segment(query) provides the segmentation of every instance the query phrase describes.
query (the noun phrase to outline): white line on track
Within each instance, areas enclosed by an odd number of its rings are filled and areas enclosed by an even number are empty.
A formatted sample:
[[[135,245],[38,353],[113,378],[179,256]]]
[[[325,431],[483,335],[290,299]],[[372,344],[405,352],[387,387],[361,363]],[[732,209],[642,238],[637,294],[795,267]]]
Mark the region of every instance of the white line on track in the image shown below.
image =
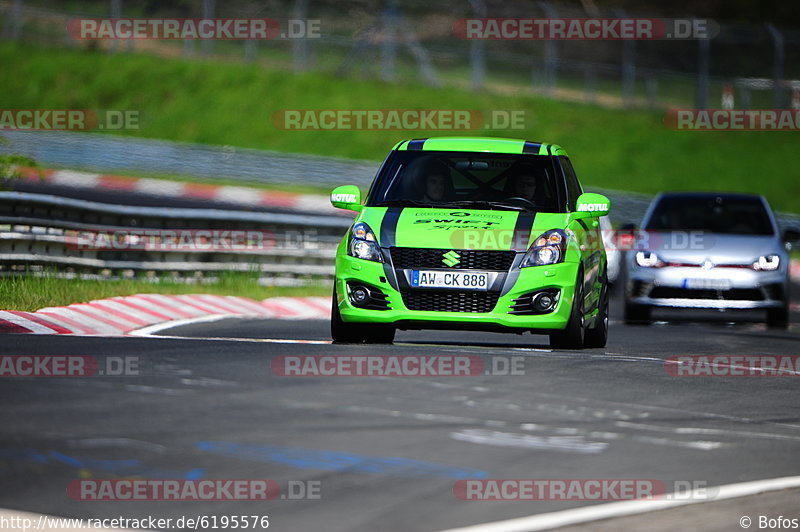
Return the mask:
[[[193,318],[180,319],[156,324],[128,332],[129,336],[151,336],[158,332],[175,327],[204,323],[214,322],[230,318],[251,318],[255,316],[248,316],[224,314],[213,314],[209,315],[205,315]]]
[[[712,428],[692,427],[670,427],[630,422],[626,421],[618,421],[614,424],[619,427],[658,432],[663,432],[684,435],[715,435],[738,436],[746,437],[796,441],[800,440],[800,436],[771,433]]]
[[[723,485],[716,488],[705,488],[687,493],[667,495],[662,499],[621,501],[541,514],[447,530],[442,532],[533,532],[608,519],[641,514],[704,502],[711,503],[718,501],[749,496],[767,492],[800,487],[800,475]],[[708,499],[706,494],[710,492],[718,492],[712,499]]]

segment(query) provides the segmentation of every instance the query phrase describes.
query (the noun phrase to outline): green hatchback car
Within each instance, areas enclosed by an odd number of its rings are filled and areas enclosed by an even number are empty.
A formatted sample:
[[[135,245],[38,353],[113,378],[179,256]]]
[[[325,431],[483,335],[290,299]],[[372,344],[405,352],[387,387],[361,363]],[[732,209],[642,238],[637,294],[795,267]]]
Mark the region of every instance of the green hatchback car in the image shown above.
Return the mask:
[[[392,343],[396,330],[451,329],[547,334],[553,348],[605,347],[608,333],[608,299],[607,262],[599,227],[599,218],[609,212],[610,202],[604,195],[584,193],[565,150],[556,145],[514,139],[445,137],[399,141],[384,161],[363,203],[359,188],[348,184],[331,191],[332,205],[359,213],[337,248],[330,334],[336,343]]]

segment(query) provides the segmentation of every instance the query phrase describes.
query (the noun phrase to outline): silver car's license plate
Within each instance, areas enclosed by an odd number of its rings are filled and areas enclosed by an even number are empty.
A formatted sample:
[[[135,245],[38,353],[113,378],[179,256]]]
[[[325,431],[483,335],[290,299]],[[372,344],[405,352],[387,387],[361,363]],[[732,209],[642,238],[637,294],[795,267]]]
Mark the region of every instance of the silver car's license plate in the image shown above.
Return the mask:
[[[429,288],[449,288],[467,290],[488,290],[489,276],[488,272],[455,272],[439,271],[413,270],[411,280],[412,287]]]
[[[683,283],[683,288],[690,289],[701,289],[724,290],[729,290],[731,287],[731,281],[728,279],[700,278],[686,278]]]

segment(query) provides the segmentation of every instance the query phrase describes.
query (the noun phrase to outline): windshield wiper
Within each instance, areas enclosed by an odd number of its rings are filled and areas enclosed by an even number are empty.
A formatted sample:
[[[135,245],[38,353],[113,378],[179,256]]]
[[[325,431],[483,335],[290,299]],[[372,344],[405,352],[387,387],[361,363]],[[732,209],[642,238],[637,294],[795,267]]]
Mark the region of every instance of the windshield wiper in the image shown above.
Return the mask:
[[[397,200],[387,200],[376,203],[375,205],[379,207],[386,206],[397,206],[420,207],[429,207],[441,205],[445,204],[438,204],[414,200],[404,199],[399,199]]]
[[[459,201],[449,203],[450,206],[456,206],[476,208],[488,208],[489,210],[496,209],[522,211],[531,210],[521,205],[497,201]]]

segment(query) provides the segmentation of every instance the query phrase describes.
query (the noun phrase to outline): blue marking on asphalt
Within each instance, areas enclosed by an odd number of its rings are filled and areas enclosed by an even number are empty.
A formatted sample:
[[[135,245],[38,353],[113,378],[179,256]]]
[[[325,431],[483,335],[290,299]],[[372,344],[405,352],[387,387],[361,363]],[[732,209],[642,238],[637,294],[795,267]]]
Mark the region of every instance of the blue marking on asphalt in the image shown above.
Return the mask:
[[[279,463],[302,469],[313,469],[349,472],[387,474],[405,477],[440,477],[461,479],[474,478],[485,478],[489,475],[484,471],[473,469],[463,469],[440,464],[398,457],[378,457],[335,451],[329,451],[276,446],[252,445],[223,442],[197,442],[197,449],[221,455],[261,462]]]
[[[143,465],[141,461],[136,459],[120,460],[88,459],[81,459],[51,450],[43,452],[35,449],[0,449],[0,459],[7,459],[11,461],[32,462],[40,464],[49,464],[60,463],[78,469],[84,469],[92,471],[103,471],[119,477],[125,477],[136,476],[144,478],[162,478],[196,480],[205,478],[205,471],[202,467],[183,472],[169,470],[151,469]]]

